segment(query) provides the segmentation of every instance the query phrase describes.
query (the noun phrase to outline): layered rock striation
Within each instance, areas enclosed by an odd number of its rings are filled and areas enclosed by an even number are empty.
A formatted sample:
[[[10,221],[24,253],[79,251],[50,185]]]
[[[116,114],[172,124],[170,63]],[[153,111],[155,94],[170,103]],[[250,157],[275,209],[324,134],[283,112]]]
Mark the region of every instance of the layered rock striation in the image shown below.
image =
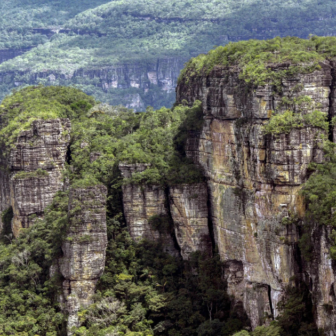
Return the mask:
[[[44,209],[51,203],[56,192],[63,188],[62,172],[65,164],[67,150],[70,140],[70,134],[71,124],[68,119],[56,119],[52,120],[38,120],[34,121],[30,129],[20,133],[15,144],[10,150],[3,148],[3,153],[1,161],[2,165],[0,173],[1,184],[0,201],[2,211],[12,205],[14,216],[12,223],[12,229],[14,236],[17,236],[22,228],[28,228],[32,223],[34,215],[39,217],[43,216]]]
[[[97,186],[71,189],[69,197],[69,227],[65,239],[62,244],[63,257],[59,260],[60,272],[64,278],[63,285],[63,290],[65,305],[65,311],[69,314],[67,327],[69,336],[71,333],[71,328],[80,326],[79,318],[77,314],[80,308],[89,306],[92,302],[92,297],[95,292],[96,284],[104,270],[107,244],[106,207],[107,188],[101,184]]]
[[[130,183],[123,185],[123,204],[125,217],[131,237],[136,241],[140,241],[144,239],[153,241],[162,242],[164,249],[169,253],[173,255],[177,255],[174,240],[170,230],[168,209],[166,199],[166,193],[163,187],[158,185],[147,185],[143,186]],[[119,167],[124,178],[127,179],[131,178],[133,173],[143,171],[149,166],[145,164],[120,164]],[[157,228],[153,225],[155,220],[159,223]],[[164,227],[160,228],[160,222],[164,222]]]
[[[208,182],[211,221],[213,225],[214,236],[221,258],[226,264],[226,278],[228,282],[228,291],[235,297],[235,301],[242,303],[250,319],[253,328],[265,322],[265,316],[277,317],[277,304],[294,277],[299,277],[313,284],[312,291],[314,304],[318,307],[316,314],[317,326],[328,332],[336,332],[336,326],[333,320],[326,316],[321,307],[334,302],[334,271],[329,253],[328,242],[325,234],[315,235],[317,249],[314,256],[314,267],[306,265],[299,256],[298,249],[299,229],[293,224],[283,225],[283,218],[295,213],[300,218],[304,218],[305,206],[303,200],[299,193],[302,183],[306,182],[308,165],[312,162],[319,163],[323,161],[323,152],[320,145],[326,132],[317,127],[307,125],[299,128],[292,128],[288,133],[276,134],[265,134],[264,125],[268,123],[273,110],[282,113],[286,110],[284,99],[293,100],[303,96],[311,98],[311,104],[302,105],[302,114],[310,114],[317,108],[326,115],[330,114],[334,105],[333,98],[334,89],[333,66],[329,61],[320,62],[320,69],[308,74],[302,74],[282,79],[281,90],[270,85],[258,86],[247,85],[239,76],[240,72],[237,67],[215,67],[207,74],[196,74],[186,75],[177,87],[177,102],[185,100],[191,104],[196,100],[202,101],[205,122],[202,131],[188,140],[186,152],[203,170]],[[273,71],[285,70],[286,65],[278,65]],[[326,276],[327,281],[321,279]]]
[[[195,184],[187,184],[172,186],[169,190],[169,198],[171,215],[174,225],[175,235],[184,260],[189,259],[190,252],[203,251],[211,251],[211,240],[209,231],[208,204],[208,193],[206,183],[197,183]]]
[[[63,176],[70,139],[71,124],[69,119],[54,119],[52,120],[37,120],[33,122],[30,129],[20,133],[15,144],[9,149],[4,147],[1,158],[0,183],[0,210],[4,211],[11,206],[13,210],[12,231],[15,237],[19,235],[21,230],[32,226],[36,217],[42,218],[46,207],[51,204],[56,193],[61,190],[65,191],[68,187]],[[71,335],[71,328],[80,326],[77,313],[81,307],[91,304],[97,281],[104,271],[107,241],[106,214],[106,199],[107,191],[106,186],[99,186],[71,189],[69,199],[69,227],[62,245],[63,257],[55,262],[50,271],[52,275],[58,272],[63,276],[63,294],[60,299],[63,309],[68,315],[68,334]],[[94,153],[94,158],[99,157],[99,153]]]
[[[191,252],[202,251],[207,252],[211,252],[211,241],[208,222],[207,186],[203,183],[189,184],[178,185],[166,188],[158,185],[137,185],[133,183],[125,183],[122,188],[123,192],[123,207],[126,220],[131,236],[136,242],[145,239],[157,242],[161,242],[165,250],[172,255],[177,255],[180,253],[183,259],[187,260]],[[143,164],[120,164],[119,167],[125,180],[131,179],[133,173],[137,172],[141,172],[147,169],[149,165]]]

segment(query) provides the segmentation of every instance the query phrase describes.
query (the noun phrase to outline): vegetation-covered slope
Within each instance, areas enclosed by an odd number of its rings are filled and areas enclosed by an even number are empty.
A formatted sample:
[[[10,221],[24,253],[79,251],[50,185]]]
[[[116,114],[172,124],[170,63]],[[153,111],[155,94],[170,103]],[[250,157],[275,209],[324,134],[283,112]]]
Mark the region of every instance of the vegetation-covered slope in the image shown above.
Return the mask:
[[[263,85],[267,83],[275,84],[282,78],[300,73],[308,73],[320,67],[318,63],[326,59],[334,59],[336,56],[336,37],[321,37],[313,36],[308,40],[295,37],[276,38],[268,40],[258,40],[242,41],[237,43],[233,43],[210,50],[208,54],[202,54],[188,61],[180,76],[181,79],[189,76],[200,75],[208,73],[216,66],[238,66],[241,71],[240,77],[248,83],[255,85]],[[283,64],[284,70],[274,72],[271,67],[276,64]]]
[[[81,12],[108,2],[108,0],[82,0],[67,1],[27,0],[2,0],[0,6],[1,15],[0,24],[0,49],[18,49],[32,47],[48,41],[46,36],[32,29],[50,27],[60,27],[77,14]]]
[[[165,81],[171,81],[173,86],[184,61],[202,52],[206,52],[215,45],[222,45],[228,42],[252,38],[266,38],[291,35],[307,38],[309,34],[324,35],[333,35],[336,22],[335,13],[336,9],[331,0],[321,2],[317,0],[294,1],[290,0],[282,1],[277,0],[261,1],[257,0],[227,1],[210,0],[204,1],[165,1],[161,0],[109,1],[81,2],[79,6],[76,1],[63,8],[66,2],[46,3],[41,1],[15,3],[21,10],[17,13],[18,19],[12,19],[14,2],[7,1],[4,29],[12,31],[11,23],[27,32],[26,27],[54,25],[62,24],[70,32],[51,37],[51,42],[41,35],[33,35],[40,40],[31,42],[32,36],[18,39],[22,46],[45,42],[46,43],[15,59],[0,66],[0,72],[3,76],[3,84],[0,88],[0,96],[4,96],[13,87],[26,84],[35,84],[41,80],[49,83],[46,77],[53,73],[58,79],[52,84],[75,85],[103,101],[113,103],[125,103],[131,97],[141,100],[137,107],[138,111],[148,104],[158,107],[172,105],[175,97],[163,88]],[[157,60],[168,57],[181,60],[175,65],[169,64],[168,74],[163,74],[162,82],[156,84],[145,77],[150,72],[157,70]],[[119,66],[118,84],[106,85],[106,79],[112,77],[104,70],[102,74],[96,71],[115,65]],[[92,7],[68,21],[71,16],[89,7]],[[32,18],[27,19],[27,11],[33,12]],[[15,41],[14,37],[8,36],[7,41]],[[102,3],[98,8],[92,8]],[[87,73],[84,77],[82,70]],[[135,67],[135,71],[128,70]]]

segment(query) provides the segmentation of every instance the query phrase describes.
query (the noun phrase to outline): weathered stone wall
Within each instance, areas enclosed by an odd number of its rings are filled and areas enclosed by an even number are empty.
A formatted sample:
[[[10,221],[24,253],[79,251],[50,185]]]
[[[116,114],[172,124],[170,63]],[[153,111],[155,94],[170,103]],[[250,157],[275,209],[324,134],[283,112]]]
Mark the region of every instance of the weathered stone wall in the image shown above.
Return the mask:
[[[147,185],[143,186],[131,184],[126,184],[122,186],[123,194],[123,203],[124,213],[131,237],[136,241],[140,241],[145,239],[163,243],[164,250],[173,255],[177,255],[177,251],[175,245],[171,232],[160,232],[151,226],[150,221],[154,216],[160,216],[168,220],[169,220],[169,211],[167,201],[166,192],[161,186],[155,185]],[[121,171],[122,175],[125,179],[131,178],[133,173],[143,171],[149,166],[144,164],[120,164],[119,167]]]
[[[30,226],[32,221],[30,218],[31,215],[43,216],[44,209],[51,203],[54,196],[63,187],[62,174],[65,165],[67,148],[70,141],[70,134],[71,124],[68,119],[56,119],[54,120],[37,120],[33,122],[31,129],[20,133],[16,142],[11,150],[7,148],[2,148],[2,153],[0,163],[0,211],[2,212],[12,206],[14,214],[12,222],[12,229],[15,236],[18,236],[21,228],[26,228]]]
[[[0,171],[0,232],[2,231],[3,227],[2,218],[1,214],[11,206],[10,203],[10,188],[9,184],[10,176],[5,160],[0,160],[0,166],[1,164]]]
[[[107,244],[106,207],[107,187],[100,185],[99,186],[71,189],[69,197],[69,226],[66,239],[62,242],[63,257],[59,262],[61,273],[65,279],[63,283],[63,289],[65,301],[65,309],[69,315],[68,320],[68,335],[71,335],[71,328],[80,326],[79,318],[77,314],[80,308],[92,304],[92,297],[95,291],[96,284],[104,270]]]
[[[305,263],[306,277],[307,277],[306,281],[310,283],[313,301],[316,311],[317,325],[324,329],[328,335],[336,335],[336,317],[335,313],[336,309],[336,290],[335,286],[336,282],[335,261],[331,259],[329,251],[331,244],[330,236],[332,232],[332,228],[319,225],[315,225],[311,233],[311,241],[314,248],[311,261]]]
[[[187,260],[191,252],[202,251],[210,254],[212,250],[212,245],[209,227],[208,193],[206,183],[185,184],[173,186],[165,189],[161,186],[155,185],[136,185],[127,183],[122,187],[123,193],[123,201],[124,213],[129,230],[133,239],[137,241],[144,239],[160,242],[166,251],[174,256],[180,253],[183,259]],[[137,172],[141,172],[147,169],[149,165],[143,164],[120,164],[119,167],[124,178],[127,179],[131,178],[133,173]],[[164,232],[157,230],[151,225],[151,221],[156,215],[169,222],[171,227],[171,232]],[[177,243],[180,251],[175,248]]]
[[[10,203],[13,208],[14,216],[12,223],[12,229],[15,236],[19,234],[20,229],[29,227],[31,223],[30,216],[32,215],[43,216],[44,209],[51,203],[53,198],[57,191],[61,190],[63,186],[62,175],[66,159],[66,154],[70,139],[70,133],[71,125],[69,119],[56,119],[54,120],[40,120],[34,121],[30,130],[21,132],[14,147],[10,153],[8,168],[11,177],[9,182],[10,188]],[[43,171],[45,174],[38,174],[37,170]]]
[[[184,260],[188,260],[190,252],[201,251],[211,251],[211,240],[209,231],[208,208],[208,198],[207,185],[204,183],[199,183],[195,184],[187,184],[172,186],[169,191],[170,210],[174,225],[175,235],[181,251],[181,254]]]
[[[278,313],[276,307],[292,277],[296,276],[303,277],[299,270],[302,261],[296,258],[297,243],[299,236],[298,229],[293,225],[283,225],[281,220],[291,212],[303,217],[305,211],[303,200],[299,193],[302,183],[307,179],[307,168],[310,162],[322,162],[323,154],[320,147],[322,130],[311,127],[293,129],[289,134],[265,135],[263,131],[263,125],[268,122],[273,110],[283,111],[287,108],[281,104],[282,97],[293,98],[305,95],[311,97],[313,104],[302,106],[303,113],[309,113],[317,108],[327,114],[330,112],[330,99],[333,88],[332,69],[329,62],[321,63],[321,69],[309,74],[283,80],[281,93],[277,94],[275,88],[268,85],[261,87],[249,87],[240,79],[237,68],[215,67],[210,74],[202,76],[193,76],[181,82],[177,89],[177,101],[181,102],[185,98],[190,104],[197,99],[202,101],[205,121],[202,133],[188,140],[186,152],[203,170],[207,178],[210,193],[211,215],[215,239],[222,260],[228,265],[226,274],[229,284],[229,292],[242,302],[250,318],[252,327],[259,325],[265,314],[272,313],[274,318]],[[330,293],[333,275],[328,248],[324,247],[321,253],[319,267],[309,275],[315,282],[313,293],[315,304],[320,307],[330,300]],[[316,313],[318,327],[336,332],[335,323],[332,327],[319,308]],[[330,274],[327,281],[316,281],[317,273]],[[319,238],[323,247],[323,235]]]

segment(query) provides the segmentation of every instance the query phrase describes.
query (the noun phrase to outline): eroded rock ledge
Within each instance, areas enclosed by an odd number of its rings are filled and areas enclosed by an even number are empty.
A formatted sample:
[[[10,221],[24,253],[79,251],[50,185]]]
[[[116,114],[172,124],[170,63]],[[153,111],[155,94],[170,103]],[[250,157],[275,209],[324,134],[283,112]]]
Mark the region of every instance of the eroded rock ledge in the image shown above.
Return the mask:
[[[63,175],[70,138],[71,123],[69,119],[55,119],[53,120],[37,120],[32,123],[31,129],[20,133],[16,143],[10,151],[3,147],[3,154],[1,158],[0,181],[0,210],[3,211],[12,206],[13,210],[12,229],[14,236],[17,237],[22,229],[31,227],[34,223],[34,217],[43,217],[46,207],[52,203],[54,197],[58,191],[69,188],[63,180]],[[96,186],[71,189],[69,193],[69,211],[68,215],[69,227],[62,245],[63,257],[55,261],[50,271],[51,275],[57,272],[63,276],[63,295],[61,295],[60,301],[63,311],[68,314],[68,334],[71,335],[71,328],[80,326],[77,314],[80,308],[91,304],[96,285],[104,270],[107,242],[106,213],[106,202],[107,190],[105,186]]]

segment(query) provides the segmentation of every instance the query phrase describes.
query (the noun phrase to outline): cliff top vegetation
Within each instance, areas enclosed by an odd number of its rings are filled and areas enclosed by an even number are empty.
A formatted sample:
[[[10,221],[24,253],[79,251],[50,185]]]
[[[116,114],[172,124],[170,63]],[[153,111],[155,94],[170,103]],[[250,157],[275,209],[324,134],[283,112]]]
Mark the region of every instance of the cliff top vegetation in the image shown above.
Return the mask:
[[[184,182],[202,180],[201,174],[185,156],[183,147],[188,131],[198,130],[202,124],[202,110],[198,101],[192,108],[182,106],[178,106],[173,109],[163,108],[154,112],[150,107],[146,113],[134,114],[132,110],[121,107],[111,107],[103,104],[99,104],[91,97],[77,89],[69,87],[51,86],[47,87],[39,86],[33,86],[16,92],[5,99],[0,106],[0,114],[3,126],[0,131],[0,135],[5,146],[9,148],[14,145],[20,132],[30,128],[34,120],[45,119],[69,118],[72,122],[72,153],[74,153],[73,166],[78,165],[72,177],[87,179],[89,181],[98,180],[105,181],[107,170],[117,166],[119,162],[128,163],[145,163],[151,165],[145,172],[133,174],[132,183],[156,183],[160,184]],[[90,152],[97,152],[102,153],[96,163],[90,164]],[[87,143],[88,147],[82,148],[81,143]]]
[[[229,303],[226,296],[224,283],[220,280],[221,270],[218,256],[210,262],[202,256],[195,256],[193,268],[162,252],[160,247],[152,244],[136,245],[129,236],[122,216],[121,195],[122,178],[118,168],[119,162],[138,163],[149,163],[149,169],[142,174],[138,174],[126,183],[158,183],[164,186],[168,183],[191,182],[200,178],[201,174],[185,157],[181,147],[185,141],[188,130],[196,131],[202,125],[200,104],[193,107],[178,106],[171,110],[164,108],[157,111],[151,109],[139,115],[121,106],[114,107],[97,103],[93,98],[74,88],[37,86],[25,88],[6,98],[1,105],[1,118],[4,127],[1,131],[1,139],[7,141],[6,146],[11,146],[21,129],[27,129],[33,120],[42,119],[69,118],[72,123],[68,162],[64,177],[69,179],[71,187],[85,187],[103,183],[109,190],[107,213],[109,238],[109,247],[105,274],[100,283],[94,306],[80,314],[85,326],[76,331],[76,335],[104,335],[117,327],[118,335],[153,335],[154,326],[166,334],[167,327],[163,324],[167,311],[174,326],[169,328],[177,331],[179,321],[183,317],[186,329],[195,329],[206,320],[206,300],[213,302],[220,312],[227,312]],[[52,263],[61,253],[61,245],[67,225],[68,192],[59,192],[45,212],[44,218],[36,218],[32,228],[23,230],[18,239],[13,239],[11,232],[12,208],[7,209],[2,215],[5,229],[0,236],[0,262],[2,269],[0,273],[0,333],[4,335],[64,335],[64,317],[55,298],[60,287],[60,280],[57,276],[49,278],[49,269]],[[124,307],[107,325],[103,322],[97,325],[95,315],[102,312],[98,309],[110,307],[109,302],[115,302]],[[189,284],[189,279],[195,267],[204,270],[202,277]],[[231,315],[233,332],[242,327],[241,323]],[[178,308],[188,298],[184,304],[189,314],[180,314]],[[183,295],[176,297],[176,293],[185,287],[184,282],[189,289]],[[93,152],[99,154],[93,163],[90,156]],[[26,174],[19,173],[18,178],[27,178]],[[40,175],[44,177],[45,171],[36,171]],[[225,318],[231,318],[228,312]]]
[[[203,54],[191,59],[181,73],[180,80],[196,75],[209,73],[216,66],[224,66],[222,67],[234,66],[240,69],[240,77],[244,79],[247,83],[252,83],[256,85],[263,85],[270,81],[276,84],[281,78],[294,75],[298,73],[304,73],[311,72],[318,68],[320,62],[328,58],[332,58],[336,56],[336,37],[321,37],[313,36],[308,40],[295,37],[276,38],[269,40],[253,40],[236,42],[210,50],[208,54]]]

